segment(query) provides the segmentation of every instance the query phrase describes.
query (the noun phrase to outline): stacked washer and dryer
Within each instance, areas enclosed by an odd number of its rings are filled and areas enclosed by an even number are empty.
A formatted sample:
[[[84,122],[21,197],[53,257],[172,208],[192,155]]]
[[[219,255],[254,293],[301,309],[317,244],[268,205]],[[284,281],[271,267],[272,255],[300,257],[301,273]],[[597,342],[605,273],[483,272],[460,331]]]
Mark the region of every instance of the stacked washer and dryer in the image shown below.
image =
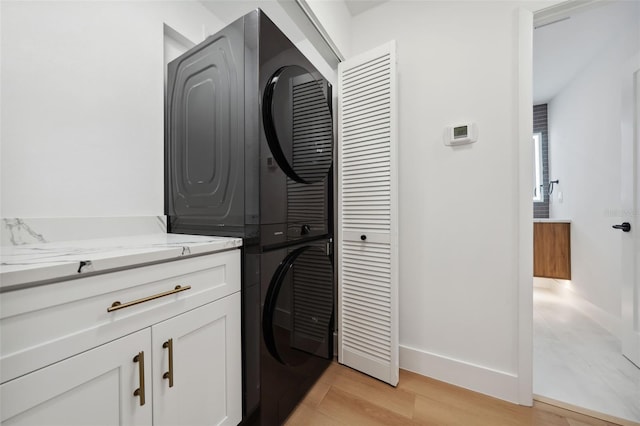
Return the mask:
[[[171,62],[168,69],[165,148],[165,203],[169,232],[242,237],[244,241],[242,259],[243,423],[281,424],[331,361],[333,353],[334,285],[332,242],[333,224],[333,127],[331,103],[331,86],[285,35],[259,9],[241,18]]]

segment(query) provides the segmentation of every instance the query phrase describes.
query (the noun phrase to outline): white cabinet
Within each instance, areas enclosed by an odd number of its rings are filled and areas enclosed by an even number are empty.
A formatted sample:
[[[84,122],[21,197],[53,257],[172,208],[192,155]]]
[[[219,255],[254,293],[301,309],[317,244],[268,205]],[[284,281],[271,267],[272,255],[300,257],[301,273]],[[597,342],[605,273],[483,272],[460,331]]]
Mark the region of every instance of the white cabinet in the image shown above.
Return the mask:
[[[238,424],[241,419],[241,375],[240,272],[239,251],[235,250],[82,279],[13,291],[1,295],[0,329],[2,341],[0,367],[3,372],[3,382],[0,386],[1,425],[152,425],[171,425]],[[125,307],[108,313],[107,308],[118,304]],[[174,384],[169,387],[169,376]]]
[[[233,295],[168,320],[152,327],[153,359],[153,407],[154,425],[179,425],[238,424],[241,418],[241,373],[240,328],[240,293]]]
[[[28,425],[63,425],[67,426],[151,424],[152,413],[150,401],[151,393],[147,390],[145,396],[147,400],[145,405],[140,406],[140,396],[133,396],[135,389],[142,389],[140,385],[140,377],[151,378],[151,329],[145,329],[62,361],[0,385],[2,416],[2,424],[7,426]],[[140,353],[144,354],[144,366],[132,360]],[[139,374],[140,368],[144,368],[144,377]]]

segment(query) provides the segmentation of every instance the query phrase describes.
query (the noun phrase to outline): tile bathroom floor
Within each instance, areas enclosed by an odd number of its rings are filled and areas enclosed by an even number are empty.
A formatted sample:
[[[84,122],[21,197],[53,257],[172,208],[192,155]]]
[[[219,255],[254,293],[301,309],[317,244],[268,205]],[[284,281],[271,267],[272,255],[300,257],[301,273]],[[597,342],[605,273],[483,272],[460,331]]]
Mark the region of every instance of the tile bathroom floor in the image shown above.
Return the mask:
[[[621,355],[621,344],[619,340],[572,305],[570,298],[561,291],[544,288],[534,288],[534,345],[533,391],[536,395],[628,420],[640,422],[640,370]]]

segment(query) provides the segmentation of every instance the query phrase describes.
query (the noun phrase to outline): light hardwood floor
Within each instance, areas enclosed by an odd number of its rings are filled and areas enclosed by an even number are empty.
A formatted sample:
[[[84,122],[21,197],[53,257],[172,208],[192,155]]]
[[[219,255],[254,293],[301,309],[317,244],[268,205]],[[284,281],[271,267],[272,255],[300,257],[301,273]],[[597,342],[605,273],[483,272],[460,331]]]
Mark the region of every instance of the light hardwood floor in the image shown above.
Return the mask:
[[[400,369],[400,381],[396,389],[390,386],[342,365],[333,363],[309,392],[286,422],[287,426],[302,425],[316,426],[325,425],[407,425],[411,424],[430,425],[459,425],[466,426],[479,425],[500,426],[504,425],[553,426],[614,425],[608,422],[538,402],[532,407],[525,407],[513,404],[428,378]]]

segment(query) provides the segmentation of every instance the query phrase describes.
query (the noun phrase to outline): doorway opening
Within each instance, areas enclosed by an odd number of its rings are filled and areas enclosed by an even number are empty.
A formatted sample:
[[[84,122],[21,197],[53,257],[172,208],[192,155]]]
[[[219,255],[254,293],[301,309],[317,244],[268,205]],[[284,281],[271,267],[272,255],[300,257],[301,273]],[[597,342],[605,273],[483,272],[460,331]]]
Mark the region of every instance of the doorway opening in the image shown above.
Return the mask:
[[[534,280],[533,325],[533,391],[535,399],[562,405],[615,421],[622,420],[640,422],[640,369],[623,356],[621,348],[623,277],[620,261],[623,257],[620,231],[611,228],[622,221],[621,186],[621,164],[625,155],[621,137],[623,66],[640,48],[637,36],[640,12],[637,2],[616,1],[612,2],[590,2],[550,21],[538,23],[533,32],[533,109],[544,110],[547,130],[539,132],[539,164],[545,165],[533,192],[535,220],[540,224],[569,223],[568,251],[556,253],[569,253],[569,275],[538,273]],[[543,252],[557,248],[556,234],[551,233]],[[534,257],[539,256],[540,241],[535,230]],[[554,254],[547,261],[567,261]],[[534,122],[534,131],[541,125]]]

